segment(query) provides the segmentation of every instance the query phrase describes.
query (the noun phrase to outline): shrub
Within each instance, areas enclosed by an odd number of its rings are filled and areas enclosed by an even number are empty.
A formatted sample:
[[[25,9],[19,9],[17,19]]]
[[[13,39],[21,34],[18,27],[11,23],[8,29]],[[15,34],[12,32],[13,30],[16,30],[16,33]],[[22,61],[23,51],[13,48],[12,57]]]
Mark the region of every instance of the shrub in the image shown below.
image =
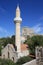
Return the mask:
[[[0,59],[0,65],[21,65],[34,59],[28,56],[23,56],[25,57],[22,57],[19,59],[18,60],[15,64],[13,61],[6,59]]]
[[[13,61],[10,60],[0,59],[0,65],[15,65]]]
[[[21,57],[20,60],[19,58],[16,64],[20,65],[30,61],[34,59],[28,56],[23,56],[25,57]]]

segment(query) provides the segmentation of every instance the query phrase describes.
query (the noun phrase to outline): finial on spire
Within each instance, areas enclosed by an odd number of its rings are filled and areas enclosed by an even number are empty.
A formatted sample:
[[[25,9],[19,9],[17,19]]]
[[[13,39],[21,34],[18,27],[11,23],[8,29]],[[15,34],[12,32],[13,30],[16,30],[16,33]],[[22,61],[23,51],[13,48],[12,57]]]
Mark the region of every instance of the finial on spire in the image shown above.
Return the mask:
[[[17,10],[20,10],[19,5],[18,3],[17,8]]]
[[[16,5],[19,6],[19,3]]]

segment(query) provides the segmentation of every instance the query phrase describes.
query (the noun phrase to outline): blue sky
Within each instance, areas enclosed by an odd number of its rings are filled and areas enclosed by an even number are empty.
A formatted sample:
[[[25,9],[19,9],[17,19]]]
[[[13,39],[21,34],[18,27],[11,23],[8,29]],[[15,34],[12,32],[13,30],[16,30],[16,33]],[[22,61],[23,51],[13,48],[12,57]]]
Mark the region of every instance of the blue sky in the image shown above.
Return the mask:
[[[33,28],[36,33],[43,34],[43,0],[0,0],[0,37],[5,37],[10,36],[15,34],[15,26],[14,21],[16,8],[18,3],[19,3],[19,4],[21,11],[21,16],[23,20],[21,24],[21,28],[25,26],[32,28]]]

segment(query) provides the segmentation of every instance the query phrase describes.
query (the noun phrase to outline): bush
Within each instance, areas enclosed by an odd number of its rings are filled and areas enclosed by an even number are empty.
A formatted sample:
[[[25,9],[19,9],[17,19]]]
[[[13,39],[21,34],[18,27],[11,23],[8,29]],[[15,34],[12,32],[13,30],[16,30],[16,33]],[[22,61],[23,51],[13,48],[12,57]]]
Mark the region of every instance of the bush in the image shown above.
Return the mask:
[[[10,60],[0,59],[0,65],[15,65],[13,61]]]
[[[22,57],[19,59],[18,60],[15,64],[13,61],[6,59],[8,60],[4,59],[0,59],[0,65],[21,65],[34,59],[28,56],[23,56],[25,57]]]
[[[25,57],[21,57],[20,60],[19,58],[16,64],[19,65],[21,65],[34,59],[28,56],[23,56]]]

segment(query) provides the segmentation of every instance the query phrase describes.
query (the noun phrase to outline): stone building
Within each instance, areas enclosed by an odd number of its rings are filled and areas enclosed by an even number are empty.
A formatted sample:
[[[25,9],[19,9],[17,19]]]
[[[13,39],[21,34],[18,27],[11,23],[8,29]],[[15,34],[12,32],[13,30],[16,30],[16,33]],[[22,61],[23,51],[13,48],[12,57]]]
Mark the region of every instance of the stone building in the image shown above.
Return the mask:
[[[7,44],[7,46],[6,47],[2,49],[2,58],[6,59],[10,59],[15,62],[17,61],[17,52],[15,50],[14,46],[11,44]]]
[[[38,47],[40,46],[37,46],[35,51],[36,59],[37,65],[43,65],[43,47],[42,46]]]
[[[21,47],[21,52],[18,58],[18,54],[16,50],[15,52],[15,49],[13,45],[14,44],[7,44],[7,46],[6,47],[2,49],[2,58],[6,59],[10,59],[15,62],[21,57],[29,55],[28,45],[26,44],[21,44],[20,49]]]
[[[32,28],[24,27],[22,29],[22,36],[26,37],[29,36],[31,37],[35,35],[34,30]]]

